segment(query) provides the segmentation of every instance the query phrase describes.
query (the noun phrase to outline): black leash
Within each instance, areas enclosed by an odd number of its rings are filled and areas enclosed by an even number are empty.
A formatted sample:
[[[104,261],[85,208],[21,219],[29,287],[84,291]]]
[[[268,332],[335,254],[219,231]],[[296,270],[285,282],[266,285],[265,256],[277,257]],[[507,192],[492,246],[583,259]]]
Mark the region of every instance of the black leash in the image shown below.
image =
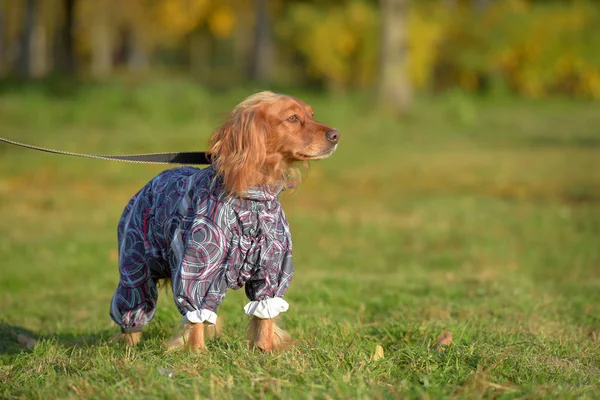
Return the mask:
[[[133,163],[156,164],[175,164],[198,165],[208,165],[211,163],[210,158],[205,152],[182,152],[160,153],[139,154],[127,155],[104,155],[86,154],[71,152],[50,149],[21,143],[0,137],[0,142],[11,144],[17,146],[49,153],[56,154],[88,158],[128,162]]]

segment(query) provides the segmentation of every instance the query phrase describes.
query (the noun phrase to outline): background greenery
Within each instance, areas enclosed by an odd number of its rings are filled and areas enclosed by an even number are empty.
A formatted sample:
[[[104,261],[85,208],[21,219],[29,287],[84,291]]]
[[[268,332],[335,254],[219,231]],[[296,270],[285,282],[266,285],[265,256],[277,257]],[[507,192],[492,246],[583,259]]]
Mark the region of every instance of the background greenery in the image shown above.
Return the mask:
[[[596,398],[600,396],[600,166],[597,104],[563,99],[528,100],[509,98],[480,98],[458,92],[432,97],[420,96],[409,115],[400,120],[381,114],[364,95],[352,94],[340,97],[292,89],[288,90],[313,105],[318,119],[336,126],[342,133],[340,148],[331,159],[314,163],[302,187],[282,198],[292,229],[297,273],[286,298],[292,306],[281,321],[299,342],[293,350],[273,355],[248,351],[243,338],[246,322],[243,292],[229,292],[219,313],[225,322],[224,336],[210,343],[205,354],[167,353],[161,347],[180,322],[169,292],[161,292],[158,311],[141,345],[131,349],[106,343],[118,330],[108,317],[109,302],[118,280],[116,260],[116,223],[127,200],[163,167],[70,158],[0,146],[0,398],[226,398],[241,396],[253,398],[483,398]],[[125,80],[68,87],[57,85],[4,87],[0,96],[2,135],[41,145],[85,152],[122,153],[204,148],[208,135],[236,103],[257,88],[240,88],[230,92],[211,91],[185,80],[165,79],[142,84]],[[31,351],[16,341],[18,333],[40,340]],[[443,351],[435,343],[442,332],[452,332],[453,342]],[[383,347],[384,358],[371,360],[377,344]]]
[[[0,3],[0,76],[21,75],[40,78],[55,73],[67,72],[100,79],[118,73],[150,74],[158,69],[189,75],[206,85],[229,88],[251,80],[286,86],[313,86],[335,91],[373,88],[381,76],[380,59],[380,1],[372,0],[102,0],[6,0]],[[400,15],[406,31],[407,71],[410,82],[419,90],[437,91],[455,87],[474,92],[509,92],[535,98],[557,93],[600,99],[600,3],[596,0],[539,1],[531,0],[398,0],[411,4]],[[71,36],[65,36],[67,3],[73,8]],[[71,63],[64,51],[70,45],[73,51]],[[257,24],[263,28],[264,34],[257,34]]]

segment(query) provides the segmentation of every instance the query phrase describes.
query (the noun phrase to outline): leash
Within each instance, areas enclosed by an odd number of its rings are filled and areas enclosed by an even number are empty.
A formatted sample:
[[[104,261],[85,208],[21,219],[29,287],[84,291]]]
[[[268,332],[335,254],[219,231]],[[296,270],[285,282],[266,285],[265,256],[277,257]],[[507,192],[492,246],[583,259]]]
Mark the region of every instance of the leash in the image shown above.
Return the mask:
[[[0,137],[0,142],[2,142],[20,147],[55,154],[89,158],[127,162],[132,163],[155,164],[175,164],[198,165],[208,165],[211,163],[210,156],[203,152],[182,152],[160,153],[137,154],[127,155],[107,155],[85,154],[51,149],[22,143]]]

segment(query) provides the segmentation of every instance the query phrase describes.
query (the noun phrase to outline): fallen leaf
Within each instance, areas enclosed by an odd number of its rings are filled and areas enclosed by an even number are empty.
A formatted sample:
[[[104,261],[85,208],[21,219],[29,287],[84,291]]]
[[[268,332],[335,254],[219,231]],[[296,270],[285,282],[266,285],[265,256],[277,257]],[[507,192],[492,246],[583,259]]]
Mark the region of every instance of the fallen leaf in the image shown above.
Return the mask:
[[[444,348],[448,346],[452,343],[453,335],[451,332],[443,332],[437,339],[437,347],[438,351],[444,350]]]
[[[370,362],[373,362],[378,360],[384,358],[384,351],[382,346],[378,345],[376,345],[375,350],[373,353],[370,358]]]
[[[26,346],[28,348],[26,349],[31,349],[37,344],[37,340],[29,337],[22,334],[17,335],[17,342]]]

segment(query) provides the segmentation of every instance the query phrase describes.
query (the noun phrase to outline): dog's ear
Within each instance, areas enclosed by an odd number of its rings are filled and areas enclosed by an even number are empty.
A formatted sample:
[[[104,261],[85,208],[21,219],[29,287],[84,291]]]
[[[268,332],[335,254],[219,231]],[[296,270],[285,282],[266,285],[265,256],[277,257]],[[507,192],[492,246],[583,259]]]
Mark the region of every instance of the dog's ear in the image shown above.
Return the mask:
[[[266,158],[266,143],[269,132],[269,125],[266,118],[266,114],[260,105],[250,107],[237,107],[232,113],[230,119],[215,131],[211,137],[209,152],[214,160],[213,164],[218,174],[223,176],[225,188],[232,194],[244,194],[250,186],[259,184],[261,172]]]

